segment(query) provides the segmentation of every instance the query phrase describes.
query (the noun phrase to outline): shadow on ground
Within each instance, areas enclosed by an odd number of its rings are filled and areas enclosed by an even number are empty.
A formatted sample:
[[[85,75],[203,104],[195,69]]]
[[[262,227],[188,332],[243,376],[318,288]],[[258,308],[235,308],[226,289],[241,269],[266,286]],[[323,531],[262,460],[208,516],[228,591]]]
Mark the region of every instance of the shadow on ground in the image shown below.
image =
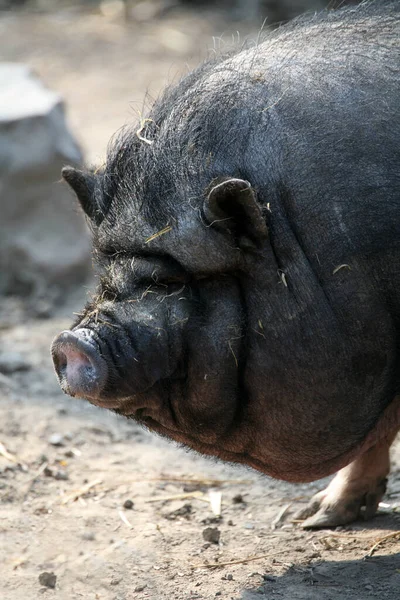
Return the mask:
[[[342,599],[365,600],[378,598],[392,600],[400,597],[400,552],[389,556],[374,556],[360,560],[342,561],[326,561],[306,567],[296,565],[290,566],[284,575],[277,577],[271,577],[265,575],[265,582],[256,588],[246,590],[242,593],[241,600],[256,600],[261,597],[274,598],[281,598],[293,600],[337,600]],[[392,528],[396,528],[395,522]]]

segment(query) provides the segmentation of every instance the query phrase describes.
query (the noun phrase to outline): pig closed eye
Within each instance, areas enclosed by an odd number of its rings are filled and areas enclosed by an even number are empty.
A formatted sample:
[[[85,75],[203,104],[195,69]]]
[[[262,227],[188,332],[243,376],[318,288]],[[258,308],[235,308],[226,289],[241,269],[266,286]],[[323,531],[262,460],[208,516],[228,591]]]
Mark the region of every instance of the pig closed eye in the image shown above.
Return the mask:
[[[178,285],[184,285],[189,282],[189,281],[188,277],[182,276],[177,276],[173,277],[170,277],[162,278],[154,280],[154,283],[165,286]]]
[[[210,278],[210,274],[193,274],[185,273],[185,274],[168,277],[160,277],[157,281],[153,281],[157,284],[168,286],[173,285],[188,285],[192,283]]]
[[[112,248],[97,248],[95,252],[95,255],[100,259],[114,260],[117,259],[127,259],[130,257],[125,253]]]

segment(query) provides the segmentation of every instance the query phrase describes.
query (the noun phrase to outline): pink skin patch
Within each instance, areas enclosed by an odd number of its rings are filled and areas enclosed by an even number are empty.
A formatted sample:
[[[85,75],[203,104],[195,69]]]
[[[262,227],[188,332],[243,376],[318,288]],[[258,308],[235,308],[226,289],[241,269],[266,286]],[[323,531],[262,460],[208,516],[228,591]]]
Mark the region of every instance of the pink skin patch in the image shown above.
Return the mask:
[[[62,388],[64,392],[72,396],[76,396],[92,400],[98,397],[105,384],[107,377],[107,365],[101,354],[96,342],[91,339],[90,332],[83,329],[77,332],[63,331],[54,341],[52,347],[52,354],[55,367]]]
[[[66,365],[65,373],[66,383],[70,391],[71,395],[77,395],[80,393],[89,393],[86,391],[92,387],[89,383],[95,383],[95,374],[93,370],[91,361],[85,354],[74,348],[71,347],[64,349],[63,354],[65,355]]]

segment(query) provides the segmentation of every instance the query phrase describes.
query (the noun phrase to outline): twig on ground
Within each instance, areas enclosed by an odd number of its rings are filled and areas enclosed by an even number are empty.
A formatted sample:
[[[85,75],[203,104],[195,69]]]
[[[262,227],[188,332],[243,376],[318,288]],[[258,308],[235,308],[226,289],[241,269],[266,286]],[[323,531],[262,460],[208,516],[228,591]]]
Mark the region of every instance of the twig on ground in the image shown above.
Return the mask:
[[[277,552],[273,552],[266,554],[251,556],[244,559],[239,559],[223,562],[209,563],[205,563],[197,565],[189,565],[193,568],[215,568],[233,565],[238,564],[243,564],[254,561],[260,560],[266,558],[273,558],[279,554],[284,554],[288,551],[284,550]]]
[[[170,501],[189,498],[193,498],[205,501],[205,502],[209,503],[211,501],[208,499],[203,497],[203,493],[198,491],[194,491],[196,492],[191,492],[179,494],[168,496],[164,496],[149,498],[144,501],[148,503]]]
[[[381,544],[390,539],[394,539],[398,537],[400,537],[400,531],[396,531],[398,532],[393,532],[384,536],[378,540],[376,542],[370,549],[366,555],[364,556],[368,557],[371,557],[374,553],[375,551]]]
[[[217,486],[227,484],[238,485],[247,485],[253,483],[253,480],[233,479],[219,480],[215,479],[201,478],[194,479],[176,476],[161,476],[154,478],[131,480],[131,482],[155,481],[159,481],[194,484],[219,487]]]
[[[2,456],[7,460],[16,464],[18,464],[23,465],[22,461],[18,460],[18,458],[7,450],[4,444],[0,442],[0,456]]]
[[[165,539],[165,536],[162,530],[160,525],[158,523],[156,526],[156,529],[160,534],[163,539]]]
[[[73,493],[68,495],[63,498],[62,503],[63,505],[68,503],[70,501],[74,502],[89,491],[94,487],[99,484],[103,483],[103,481],[99,479],[97,479],[85,485],[79,490]]]
[[[118,513],[121,519],[128,527],[132,529],[133,527],[132,525],[127,518],[122,510],[119,510]]]

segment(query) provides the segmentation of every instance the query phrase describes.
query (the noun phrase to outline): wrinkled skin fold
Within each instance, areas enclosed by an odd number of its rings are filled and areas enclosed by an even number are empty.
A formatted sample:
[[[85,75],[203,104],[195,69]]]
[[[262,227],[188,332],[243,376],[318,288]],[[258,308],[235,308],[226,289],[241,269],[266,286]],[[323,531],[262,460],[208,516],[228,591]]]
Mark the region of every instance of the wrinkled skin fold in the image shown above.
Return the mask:
[[[93,231],[94,258],[99,278],[98,290],[69,331],[61,333],[52,344],[53,360],[63,391],[134,419],[157,432],[205,454],[248,465],[267,474],[290,481],[312,481],[355,463],[323,498],[333,525],[356,518],[364,506],[376,505],[384,491],[388,468],[388,449],[400,425],[399,382],[400,255],[399,7],[395,2],[383,2],[310,17],[278,30],[256,47],[208,62],[163,94],[140,129],[127,129],[115,140],[104,168],[91,174],[66,166],[62,175],[76,193]],[[369,451],[374,477],[361,457]],[[327,524],[320,512],[314,521]],[[348,510],[349,496],[356,509]]]

